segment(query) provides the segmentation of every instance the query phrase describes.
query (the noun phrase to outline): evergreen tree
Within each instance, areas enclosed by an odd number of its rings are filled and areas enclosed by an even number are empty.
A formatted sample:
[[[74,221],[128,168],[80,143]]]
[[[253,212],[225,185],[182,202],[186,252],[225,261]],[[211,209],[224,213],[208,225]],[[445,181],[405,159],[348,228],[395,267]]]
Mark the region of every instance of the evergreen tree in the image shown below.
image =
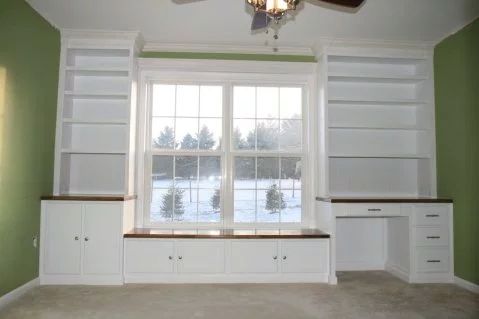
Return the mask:
[[[174,134],[174,130],[168,126],[166,126],[162,132],[161,132],[159,137],[157,137],[154,141],[154,147],[166,149],[174,149],[176,146]]]
[[[220,210],[220,190],[218,189],[216,189],[213,195],[210,200],[210,204],[214,211],[217,212]]]
[[[266,204],[265,208],[271,212],[269,213],[277,213],[282,209],[286,208],[286,204],[284,201],[283,193],[279,191],[277,185],[273,183],[266,192]]]
[[[236,149],[246,149],[248,148],[248,144],[242,136],[240,129],[237,127],[233,130],[232,137],[232,142],[234,147],[236,147]],[[253,149],[254,147],[254,132],[253,134]]]
[[[278,147],[278,130],[277,126],[274,121],[269,121],[267,122],[261,122],[257,125],[256,132],[256,146],[258,150],[276,150]],[[250,131],[246,139],[247,144],[250,149],[255,149],[255,131]]]
[[[199,145],[199,149],[206,150],[212,149],[216,142],[213,136],[215,136],[210,131],[206,125],[204,125],[197,136],[198,143]]]
[[[180,147],[182,149],[197,149],[198,144],[198,140],[191,135],[192,134],[187,133],[183,138],[181,142]]]
[[[184,208],[182,200],[184,191],[180,189],[176,189],[172,184],[169,188],[166,194],[163,195],[162,200],[161,211],[161,215],[165,218],[169,218],[182,216],[184,213]]]

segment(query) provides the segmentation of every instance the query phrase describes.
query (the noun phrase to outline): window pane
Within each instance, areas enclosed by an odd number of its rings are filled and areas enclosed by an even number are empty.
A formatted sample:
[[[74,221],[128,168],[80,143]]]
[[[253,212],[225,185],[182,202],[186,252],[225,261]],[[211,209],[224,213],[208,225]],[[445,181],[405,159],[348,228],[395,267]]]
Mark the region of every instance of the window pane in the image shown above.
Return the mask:
[[[174,221],[190,222],[197,222],[198,190],[199,189],[192,187],[188,188],[176,188],[176,198],[177,204],[175,207]]]
[[[280,88],[280,119],[301,119],[302,109],[302,88]]]
[[[284,202],[281,200],[282,196],[277,185],[273,184],[268,190],[257,190],[257,197],[258,207],[257,220],[258,222],[271,223],[279,223],[280,217],[279,219],[281,208],[284,207]]]
[[[176,85],[161,85],[157,84],[153,86],[153,105],[152,116],[166,116],[173,117],[175,114],[175,95]]]
[[[258,189],[267,189],[275,184],[279,186],[279,159],[270,157],[258,157],[257,162],[257,185]]]
[[[235,189],[256,189],[256,177],[255,157],[236,157],[234,163],[234,169],[235,173],[234,184]]]
[[[176,138],[177,148],[182,149],[189,150],[198,148],[198,142],[197,138],[198,132],[198,118],[176,118]]]
[[[222,119],[200,119],[200,129],[199,133],[198,138],[199,149],[204,150],[216,150],[221,149],[222,123]]]
[[[153,189],[152,191],[150,212],[150,222],[166,222],[172,220],[173,208],[173,197],[168,189]]]
[[[255,222],[256,208],[256,190],[239,190],[234,192],[234,222],[242,223],[247,222]]]
[[[222,117],[223,91],[221,86],[200,86],[200,117]]]
[[[280,144],[280,148],[283,150],[300,150],[302,145],[301,146],[302,136],[302,120],[281,120]]]
[[[173,156],[153,156],[152,165],[152,188],[161,188],[165,189],[170,187],[173,183],[173,174],[174,160]]]
[[[284,197],[285,207],[281,211],[281,222],[301,222],[301,189],[289,190],[282,190],[281,191]]]
[[[199,203],[198,218],[198,222],[220,222],[220,205],[221,201],[220,194],[220,189],[199,189]]]
[[[256,89],[253,87],[243,87],[234,87],[233,108],[233,118],[247,118],[254,119],[256,116]]]
[[[189,85],[177,85],[176,96],[176,116],[195,117],[199,117],[199,86]]]
[[[255,139],[256,141],[255,132],[255,120],[234,120],[233,126],[232,139],[232,145],[234,149],[239,150],[248,150],[255,149]]]
[[[221,184],[221,157],[200,157],[199,175],[199,188],[215,189],[219,189]]]
[[[281,158],[281,188],[285,189],[288,188],[301,188],[301,158]]]
[[[278,138],[279,132],[279,122],[275,120],[258,120],[257,123],[256,136],[257,134],[257,150],[278,150],[279,146],[279,142]]]
[[[175,146],[174,118],[152,118],[152,145],[154,148],[169,149],[173,149]]]
[[[189,189],[197,187],[198,173],[198,157],[194,156],[177,156],[175,159],[175,183],[176,187],[183,188],[187,188]]]
[[[279,118],[279,89],[274,87],[257,87],[257,118]]]

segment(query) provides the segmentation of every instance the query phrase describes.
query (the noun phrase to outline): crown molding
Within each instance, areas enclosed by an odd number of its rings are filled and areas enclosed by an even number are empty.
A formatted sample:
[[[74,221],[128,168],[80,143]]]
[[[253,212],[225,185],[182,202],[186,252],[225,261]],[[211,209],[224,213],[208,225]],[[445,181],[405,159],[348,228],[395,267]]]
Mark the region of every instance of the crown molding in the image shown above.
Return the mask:
[[[143,51],[146,52],[178,52],[201,53],[224,53],[247,54],[257,54],[280,55],[290,55],[313,56],[313,51],[311,47],[281,46],[277,47],[254,45],[228,44],[197,44],[175,43],[146,42]]]
[[[117,31],[103,30],[81,29],[72,29],[64,28],[60,30],[62,42],[67,42],[72,44],[81,45],[85,41],[89,42],[95,41],[101,44],[107,43],[122,44],[133,44],[136,51],[141,51],[144,45],[144,39],[139,31]]]

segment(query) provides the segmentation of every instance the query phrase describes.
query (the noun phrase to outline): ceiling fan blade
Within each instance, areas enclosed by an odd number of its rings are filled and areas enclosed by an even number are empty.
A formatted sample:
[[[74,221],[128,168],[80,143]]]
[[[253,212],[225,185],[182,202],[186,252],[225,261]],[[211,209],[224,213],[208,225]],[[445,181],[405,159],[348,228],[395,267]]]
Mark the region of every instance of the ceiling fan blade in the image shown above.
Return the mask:
[[[252,31],[264,28],[268,26],[272,19],[264,12],[255,12],[252,23],[251,28]]]
[[[365,0],[320,0],[320,1],[337,5],[353,8],[356,8],[360,6],[364,1]]]

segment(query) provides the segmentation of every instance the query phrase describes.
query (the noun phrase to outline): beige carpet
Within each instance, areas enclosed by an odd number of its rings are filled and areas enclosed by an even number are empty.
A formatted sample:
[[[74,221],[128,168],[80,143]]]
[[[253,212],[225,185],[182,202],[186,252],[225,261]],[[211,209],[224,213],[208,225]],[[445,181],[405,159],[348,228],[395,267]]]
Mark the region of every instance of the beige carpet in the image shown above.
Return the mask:
[[[34,289],[26,295],[0,312],[0,318],[44,319],[89,318],[113,319],[120,318],[176,318],[241,319],[264,318],[272,319],[313,318],[402,318],[406,319],[479,318],[479,295],[467,291],[453,285],[410,285],[399,280],[384,272],[350,272],[340,274],[338,287],[324,284],[232,284],[210,285],[129,285],[117,287],[63,286],[42,286]]]

